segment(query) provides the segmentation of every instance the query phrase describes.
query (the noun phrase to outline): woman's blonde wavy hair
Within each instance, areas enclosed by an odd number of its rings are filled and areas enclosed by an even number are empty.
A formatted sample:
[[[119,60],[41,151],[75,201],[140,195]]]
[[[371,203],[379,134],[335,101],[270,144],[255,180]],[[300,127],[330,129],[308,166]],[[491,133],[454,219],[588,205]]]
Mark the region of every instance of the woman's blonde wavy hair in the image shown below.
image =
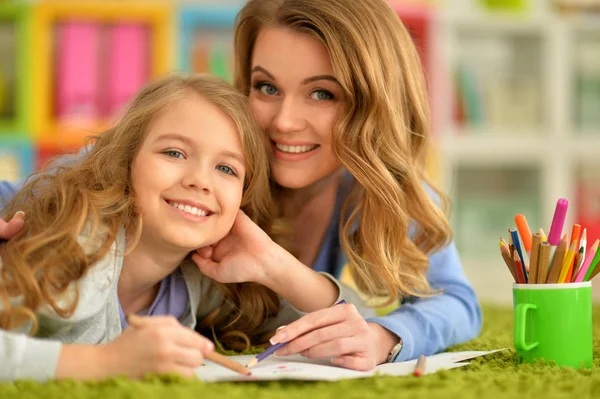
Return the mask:
[[[284,27],[318,38],[328,50],[335,74],[348,98],[346,109],[333,131],[333,150],[343,165],[357,181],[343,207],[340,225],[340,238],[343,250],[348,257],[351,274],[359,289],[370,296],[387,297],[389,303],[407,295],[422,296],[430,295],[432,291],[426,279],[429,261],[428,255],[446,245],[451,240],[451,230],[444,211],[448,209],[448,200],[428,179],[425,166],[430,129],[430,114],[425,80],[416,48],[407,30],[392,9],[382,0],[249,0],[239,14],[236,22],[235,43],[236,64],[235,87],[249,95],[253,50],[258,34],[263,27]],[[438,206],[427,191],[427,184],[436,193],[442,206]]]
[[[0,328],[11,329],[31,320],[34,324],[32,335],[37,327],[35,312],[43,303],[51,306],[61,317],[69,317],[77,306],[77,299],[66,306],[59,306],[58,300],[71,283],[83,277],[94,264],[106,255],[115,239],[119,229],[123,227],[135,236],[128,244],[128,250],[135,246],[141,234],[142,219],[135,207],[135,194],[132,189],[131,174],[132,163],[152,123],[160,113],[191,95],[199,95],[211,102],[231,118],[240,134],[246,166],[246,177],[241,207],[250,218],[268,232],[273,219],[268,168],[269,144],[252,115],[246,97],[222,80],[206,75],[179,76],[171,75],[150,83],[135,96],[123,117],[111,128],[87,142],[88,154],[73,164],[32,176],[3,212],[7,221],[19,210],[25,212],[25,226],[15,238],[1,246],[3,266],[0,272]],[[271,291],[262,286],[247,283],[219,285],[225,291],[226,315],[216,311],[208,323],[219,341],[226,346],[247,346],[248,340],[239,338],[240,334],[252,338],[256,328],[279,309],[279,298]],[[83,234],[100,240],[98,246],[90,253],[82,248],[77,239]]]

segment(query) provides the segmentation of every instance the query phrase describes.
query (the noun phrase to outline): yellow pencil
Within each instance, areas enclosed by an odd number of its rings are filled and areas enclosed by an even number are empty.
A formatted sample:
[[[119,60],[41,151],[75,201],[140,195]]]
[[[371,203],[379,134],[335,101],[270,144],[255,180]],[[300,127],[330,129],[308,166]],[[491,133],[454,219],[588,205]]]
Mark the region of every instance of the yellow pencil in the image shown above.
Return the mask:
[[[561,272],[559,276],[558,283],[565,283],[565,280],[568,273],[574,258],[575,254],[577,250],[577,242],[572,242],[567,252],[564,260],[562,265]]]
[[[541,236],[541,242],[547,242],[547,238],[545,234],[543,229],[541,227],[538,231],[538,232]]]

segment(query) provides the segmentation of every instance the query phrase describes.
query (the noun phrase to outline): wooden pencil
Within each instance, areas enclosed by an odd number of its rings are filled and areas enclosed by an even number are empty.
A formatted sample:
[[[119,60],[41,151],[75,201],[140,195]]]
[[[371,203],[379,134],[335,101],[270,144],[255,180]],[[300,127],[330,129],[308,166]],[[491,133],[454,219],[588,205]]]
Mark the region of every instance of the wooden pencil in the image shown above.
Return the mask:
[[[514,267],[519,279],[519,283],[522,284],[527,284],[527,280],[525,278],[523,269],[521,261],[519,256],[516,251],[513,251],[513,261]]]
[[[567,249],[568,242],[566,234],[564,235],[554,254],[552,258],[552,262],[549,270],[547,279],[545,283],[552,284],[557,283],[559,278],[562,266]]]
[[[537,279],[536,283],[541,284],[545,284],[546,282],[549,266],[550,244],[546,242],[541,242],[538,259],[538,264]]]
[[[577,276],[583,263],[584,257],[584,252],[583,247],[580,247],[578,252],[575,254],[575,258],[573,268],[572,275],[570,280],[571,282],[575,282]]]
[[[512,260],[511,260],[509,251],[508,246],[501,237],[500,246],[501,254],[510,272],[513,277],[514,281],[518,283],[517,275],[515,274],[514,267]]]
[[[540,247],[541,239],[541,235],[537,232],[533,234],[533,236],[530,245],[531,253],[529,265],[529,284],[537,284],[538,268],[538,263]]]
[[[426,357],[422,354],[421,354],[418,359],[415,366],[414,373],[415,376],[420,376],[425,372],[426,362]]]

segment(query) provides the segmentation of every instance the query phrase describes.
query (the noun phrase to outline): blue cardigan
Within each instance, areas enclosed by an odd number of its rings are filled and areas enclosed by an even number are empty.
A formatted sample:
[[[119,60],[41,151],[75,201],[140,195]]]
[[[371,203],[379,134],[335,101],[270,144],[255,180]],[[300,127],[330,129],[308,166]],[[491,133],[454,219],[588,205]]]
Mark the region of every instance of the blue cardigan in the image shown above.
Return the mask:
[[[464,273],[455,245],[451,244],[430,257],[430,266],[427,277],[431,287],[443,290],[441,295],[425,298],[404,298],[401,307],[385,316],[372,318],[367,320],[379,324],[401,338],[403,342],[403,348],[395,361],[403,361],[417,358],[420,354],[429,355],[439,352],[451,346],[475,338],[480,332],[482,321],[481,309],[474,291]],[[316,261],[313,267],[315,271],[329,273],[339,279],[347,259],[340,246],[338,226],[341,215],[341,207],[347,194],[351,178],[345,179],[338,192],[334,211]],[[12,183],[0,181],[0,210],[9,202],[22,185],[23,181]]]

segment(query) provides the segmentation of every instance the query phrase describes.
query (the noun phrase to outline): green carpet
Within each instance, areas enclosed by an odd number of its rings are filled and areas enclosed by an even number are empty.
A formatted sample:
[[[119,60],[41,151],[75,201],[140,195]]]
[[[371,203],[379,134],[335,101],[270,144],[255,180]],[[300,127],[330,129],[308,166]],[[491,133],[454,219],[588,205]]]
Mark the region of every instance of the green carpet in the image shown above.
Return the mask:
[[[0,384],[0,398],[59,398],[63,397],[94,398],[188,398],[192,399],[231,398],[250,399],[287,397],[316,399],[387,398],[434,399],[438,398],[485,399],[505,397],[544,398],[600,398],[600,306],[594,310],[594,368],[590,370],[573,370],[545,364],[527,365],[516,365],[514,349],[508,350],[477,359],[469,366],[454,370],[449,370],[421,377],[380,377],[364,380],[352,380],[333,383],[306,383],[290,382],[205,384],[199,381],[168,377],[157,377],[142,381],[131,381],[124,379],[113,379],[97,383],[85,383],[69,381],[40,384],[29,382],[19,382],[12,384]],[[458,346],[451,350],[487,350],[505,347],[512,348],[512,310],[484,307],[484,326],[481,336],[472,342]]]

